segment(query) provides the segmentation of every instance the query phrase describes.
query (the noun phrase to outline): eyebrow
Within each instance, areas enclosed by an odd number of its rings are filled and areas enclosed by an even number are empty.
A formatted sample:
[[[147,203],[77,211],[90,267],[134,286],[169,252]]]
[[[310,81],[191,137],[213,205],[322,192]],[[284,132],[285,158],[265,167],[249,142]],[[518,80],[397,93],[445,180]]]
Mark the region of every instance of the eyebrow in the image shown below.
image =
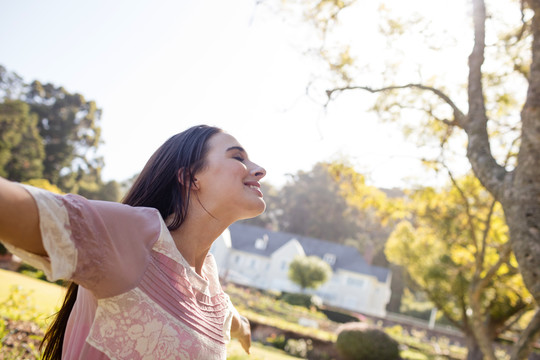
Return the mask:
[[[247,153],[244,148],[243,148],[239,146],[233,146],[228,148],[227,148],[226,152],[233,151],[233,150],[237,150],[242,152]]]

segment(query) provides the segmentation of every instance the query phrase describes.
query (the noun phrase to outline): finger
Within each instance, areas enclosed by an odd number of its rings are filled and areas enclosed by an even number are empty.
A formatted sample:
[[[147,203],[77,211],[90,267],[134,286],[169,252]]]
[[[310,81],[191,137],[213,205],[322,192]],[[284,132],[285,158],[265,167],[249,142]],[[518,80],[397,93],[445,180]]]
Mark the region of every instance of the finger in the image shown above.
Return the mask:
[[[249,336],[242,339],[241,344],[246,353],[248,354],[251,352],[249,351],[251,344],[251,339]]]

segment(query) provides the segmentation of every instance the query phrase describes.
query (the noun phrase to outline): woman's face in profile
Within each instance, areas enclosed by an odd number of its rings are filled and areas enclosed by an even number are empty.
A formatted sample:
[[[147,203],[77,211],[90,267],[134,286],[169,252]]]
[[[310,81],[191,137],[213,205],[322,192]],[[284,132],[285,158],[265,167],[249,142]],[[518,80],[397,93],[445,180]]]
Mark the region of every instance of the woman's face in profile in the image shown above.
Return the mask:
[[[208,212],[217,219],[231,221],[254,217],[264,212],[266,206],[260,187],[260,180],[265,176],[266,172],[263,168],[250,160],[246,151],[233,136],[221,132],[212,136],[208,141],[209,148],[206,158],[206,166],[195,175],[196,180],[195,193],[201,203]]]

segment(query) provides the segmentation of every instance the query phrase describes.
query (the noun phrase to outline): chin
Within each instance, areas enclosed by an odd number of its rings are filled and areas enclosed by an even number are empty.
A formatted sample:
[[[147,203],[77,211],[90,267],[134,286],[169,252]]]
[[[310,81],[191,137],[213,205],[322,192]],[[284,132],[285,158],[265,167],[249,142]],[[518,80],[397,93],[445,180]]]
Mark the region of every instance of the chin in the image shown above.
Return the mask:
[[[261,202],[257,205],[259,206],[255,206],[249,210],[249,212],[241,219],[248,219],[256,217],[260,215],[265,212],[266,207],[266,203],[261,198]]]

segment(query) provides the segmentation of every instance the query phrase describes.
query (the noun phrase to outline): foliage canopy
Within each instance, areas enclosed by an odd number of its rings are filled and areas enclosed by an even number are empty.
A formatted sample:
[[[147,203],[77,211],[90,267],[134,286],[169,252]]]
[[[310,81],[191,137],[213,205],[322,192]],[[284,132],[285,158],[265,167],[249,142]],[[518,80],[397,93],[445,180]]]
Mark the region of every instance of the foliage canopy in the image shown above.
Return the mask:
[[[329,280],[332,274],[332,267],[324,261],[316,256],[298,256],[290,262],[288,275],[291,281],[300,286],[302,290],[309,288],[316,289],[324,283]]]

